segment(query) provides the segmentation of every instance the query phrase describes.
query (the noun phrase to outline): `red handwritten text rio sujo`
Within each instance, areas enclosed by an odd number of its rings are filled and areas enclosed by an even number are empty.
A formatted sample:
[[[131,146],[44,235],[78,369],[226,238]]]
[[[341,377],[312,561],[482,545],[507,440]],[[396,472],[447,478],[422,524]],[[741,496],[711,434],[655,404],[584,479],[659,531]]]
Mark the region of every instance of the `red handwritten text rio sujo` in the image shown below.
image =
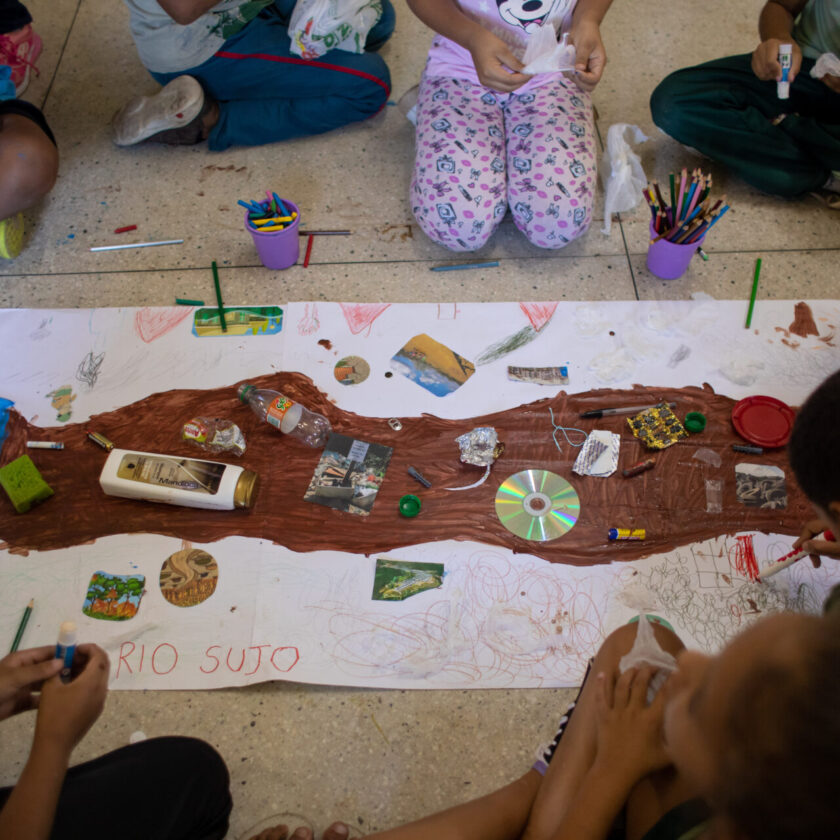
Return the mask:
[[[274,673],[289,673],[301,658],[298,649],[293,646],[276,646],[265,644],[246,647],[227,647],[212,645],[205,650],[203,659],[197,669],[204,674],[228,672],[252,676],[262,669],[263,675]],[[160,676],[172,673],[179,665],[178,649],[172,644],[165,642],[153,647],[128,641],[121,644],[116,667],[115,680],[127,675],[152,673]]]

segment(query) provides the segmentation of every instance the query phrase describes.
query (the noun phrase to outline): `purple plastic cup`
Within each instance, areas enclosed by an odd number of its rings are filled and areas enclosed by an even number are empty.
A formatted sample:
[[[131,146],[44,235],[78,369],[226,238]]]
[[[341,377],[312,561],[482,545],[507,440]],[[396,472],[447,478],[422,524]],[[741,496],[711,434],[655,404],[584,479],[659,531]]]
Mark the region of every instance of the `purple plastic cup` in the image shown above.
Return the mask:
[[[296,212],[297,216],[284,229],[270,232],[262,232],[250,223],[248,211],[244,217],[246,230],[251,234],[261,262],[266,268],[278,270],[287,269],[297,262],[299,255],[299,231],[300,211],[297,205],[287,199],[283,199],[283,203],[289,213]]]
[[[661,239],[649,245],[647,256],[647,267],[650,272],[659,278],[668,280],[680,278],[686,271],[695,252],[702,245],[705,234],[696,241],[686,244],[676,244],[665,239]],[[658,236],[651,221],[650,230],[650,238],[654,239]]]

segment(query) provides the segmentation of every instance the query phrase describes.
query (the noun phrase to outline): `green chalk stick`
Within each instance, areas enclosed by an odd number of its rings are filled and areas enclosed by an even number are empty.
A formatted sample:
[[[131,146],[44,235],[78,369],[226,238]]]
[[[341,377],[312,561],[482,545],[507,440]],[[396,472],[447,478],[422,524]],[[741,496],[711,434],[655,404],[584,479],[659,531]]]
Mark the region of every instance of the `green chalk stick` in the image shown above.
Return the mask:
[[[17,512],[22,513],[27,512],[33,505],[46,499],[53,495],[54,491],[44,480],[36,467],[28,455],[23,455],[0,469],[0,484],[8,495]]]

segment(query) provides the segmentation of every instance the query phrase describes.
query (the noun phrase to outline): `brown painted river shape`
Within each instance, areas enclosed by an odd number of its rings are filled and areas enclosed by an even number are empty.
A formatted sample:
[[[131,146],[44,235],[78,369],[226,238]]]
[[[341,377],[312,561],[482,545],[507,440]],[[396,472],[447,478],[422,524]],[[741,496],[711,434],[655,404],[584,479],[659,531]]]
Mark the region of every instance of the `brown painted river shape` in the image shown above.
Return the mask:
[[[330,550],[367,554],[391,552],[402,546],[449,539],[470,540],[577,566],[638,558],[704,539],[745,530],[798,534],[801,522],[812,516],[810,506],[793,479],[784,448],[756,456],[732,452],[732,443],[742,443],[730,424],[733,399],[716,395],[710,387],[603,389],[572,395],[565,393],[493,414],[461,420],[444,420],[431,415],[401,418],[403,429],[394,432],[385,419],[363,417],[341,410],[300,373],[282,373],[250,379],[256,386],[279,390],[329,418],[336,432],[393,447],[393,457],[370,516],[362,517],[302,500],[321,453],[273,430],[236,399],[235,384],[211,390],[169,390],[78,424],[47,428],[32,427],[12,409],[0,465],[27,452],[56,494],[24,515],[16,513],[5,494],[0,493],[0,541],[15,554],[80,545],[110,534],[148,532],[166,535],[200,544],[235,535],[266,539],[299,552]],[[87,427],[103,433],[121,448],[227,461],[259,472],[262,487],[252,510],[208,511],[109,497],[100,490],[98,478],[107,453],[85,437]],[[564,536],[549,542],[526,541],[506,530],[495,515],[494,500],[499,485],[509,476],[524,469],[546,469],[567,478],[579,494],[582,509],[577,524]],[[708,419],[706,430],[655,454],[630,434],[625,415],[586,421],[578,416],[587,409],[651,404],[662,400],[677,402],[677,416],[700,410]],[[570,471],[578,451],[563,441],[561,453],[552,441],[549,405],[559,423],[588,430],[601,429],[622,434],[618,471],[608,478],[580,477]],[[787,474],[788,505],[780,511],[746,507],[736,500],[734,466],[739,461],[778,466]],[[247,452],[241,458],[212,455],[180,440],[181,425],[194,416],[227,417],[241,426],[247,441]],[[494,426],[506,447],[486,482],[476,489],[451,494],[443,488],[471,484],[481,476],[482,469],[460,463],[455,437],[477,426]],[[723,479],[723,512],[706,513],[705,479]],[[646,541],[609,543],[606,532],[613,527],[647,529]],[[398,499],[409,492],[422,498],[422,512],[414,519],[403,518],[398,511]],[[634,478],[623,478],[620,470],[650,456],[657,458],[655,468]],[[64,451],[26,450],[26,439],[63,441]],[[720,454],[722,465],[716,468],[692,457],[701,446]],[[412,465],[434,484],[426,490],[406,474]]]

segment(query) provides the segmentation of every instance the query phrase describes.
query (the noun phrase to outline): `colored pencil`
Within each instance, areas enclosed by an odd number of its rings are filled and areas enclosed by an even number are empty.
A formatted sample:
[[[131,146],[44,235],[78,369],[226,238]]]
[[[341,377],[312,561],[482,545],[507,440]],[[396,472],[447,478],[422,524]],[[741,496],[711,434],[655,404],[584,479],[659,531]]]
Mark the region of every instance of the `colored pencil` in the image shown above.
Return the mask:
[[[215,291],[217,301],[221,327],[223,332],[227,332],[227,327],[219,279],[217,264],[214,259],[211,264],[214,281]]]
[[[12,644],[10,652],[14,654],[18,649],[31,614],[34,607],[34,599],[30,599],[29,603],[25,609],[20,623]]]
[[[180,298],[175,297],[175,301],[177,305],[198,306],[204,306],[205,304],[204,300],[199,300]]]
[[[500,266],[498,261],[490,261],[490,262],[454,264],[433,267],[429,270],[438,272],[443,271],[463,270],[485,268],[496,267]]]
[[[757,258],[755,266],[753,282],[749,303],[745,326],[746,330],[750,328],[759,282],[760,273],[762,262],[762,258]]]
[[[185,241],[182,239],[177,239],[173,240],[160,241],[136,243],[118,245],[100,246],[92,247],[88,250],[94,252],[120,250],[132,248],[140,248],[160,246],[181,244]]]
[[[353,231],[347,230],[316,230],[314,231],[299,229],[299,235],[303,236],[330,235],[351,235]]]
[[[676,207],[675,179],[674,173],[673,172],[669,174],[670,191],[671,205],[672,209]]]
[[[308,238],[306,250],[303,265],[304,268],[308,268],[309,263],[314,241],[314,238],[311,234]]]

